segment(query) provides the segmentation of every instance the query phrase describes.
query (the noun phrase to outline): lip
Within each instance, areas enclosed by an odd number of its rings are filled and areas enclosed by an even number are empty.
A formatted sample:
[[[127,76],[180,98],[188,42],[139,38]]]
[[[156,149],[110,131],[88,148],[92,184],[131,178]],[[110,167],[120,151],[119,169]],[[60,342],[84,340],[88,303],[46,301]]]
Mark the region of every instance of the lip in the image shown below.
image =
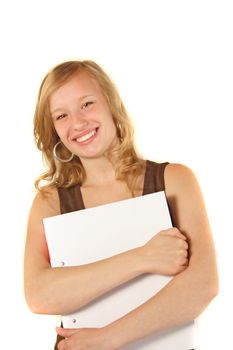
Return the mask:
[[[91,128],[93,129],[84,130],[83,132],[76,134],[72,137],[72,141],[76,141],[76,139],[80,138],[95,130],[97,131],[98,128]]]
[[[85,145],[91,142],[96,136],[98,132],[98,127],[90,129],[83,131],[82,133],[76,134],[73,138],[72,136],[72,141],[78,143],[80,145]],[[78,142],[77,139],[78,139],[92,132],[95,131],[95,133],[86,140]]]

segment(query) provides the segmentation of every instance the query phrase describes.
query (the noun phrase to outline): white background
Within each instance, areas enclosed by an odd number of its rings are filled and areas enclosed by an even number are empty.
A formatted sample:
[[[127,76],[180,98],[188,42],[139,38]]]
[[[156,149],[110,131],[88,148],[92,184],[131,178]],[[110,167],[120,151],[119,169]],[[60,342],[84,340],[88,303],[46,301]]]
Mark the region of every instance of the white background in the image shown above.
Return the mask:
[[[154,1],[144,0],[52,1],[9,1],[0,4],[0,26],[1,132],[1,243],[1,341],[7,341],[7,349],[51,350],[55,335],[54,328],[57,320],[52,317],[31,314],[24,302],[22,276],[23,252],[28,211],[34,194],[33,181],[43,170],[40,156],[33,144],[32,121],[36,97],[41,80],[50,68],[64,60],[89,58],[97,61],[110,75],[116,83],[135,124],[137,143],[142,154],[152,160],[184,163],[192,168],[197,175],[203,190],[216,244],[220,276],[220,293],[201,317],[199,323],[202,345],[201,350],[217,350],[231,347],[232,287],[230,283],[232,272],[232,162],[232,135],[230,124],[232,118],[233,62],[232,45],[233,33],[231,1]]]

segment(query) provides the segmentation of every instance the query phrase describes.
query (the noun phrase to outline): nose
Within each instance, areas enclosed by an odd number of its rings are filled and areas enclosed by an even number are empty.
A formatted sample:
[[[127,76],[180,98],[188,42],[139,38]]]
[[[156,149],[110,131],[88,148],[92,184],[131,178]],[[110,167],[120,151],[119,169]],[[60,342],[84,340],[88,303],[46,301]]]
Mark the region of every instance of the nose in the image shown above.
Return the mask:
[[[76,111],[75,113],[72,113],[71,118],[71,125],[74,131],[75,130],[79,130],[77,131],[84,129],[88,124],[88,122],[86,118],[80,111]]]

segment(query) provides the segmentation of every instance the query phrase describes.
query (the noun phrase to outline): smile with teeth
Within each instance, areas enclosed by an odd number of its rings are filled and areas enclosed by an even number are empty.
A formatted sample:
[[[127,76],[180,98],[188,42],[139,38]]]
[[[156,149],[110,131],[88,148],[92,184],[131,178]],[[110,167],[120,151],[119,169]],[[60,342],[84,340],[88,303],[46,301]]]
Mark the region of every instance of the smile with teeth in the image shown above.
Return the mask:
[[[90,132],[76,139],[76,141],[80,143],[86,141],[95,135],[97,131],[95,128],[94,130],[93,130]]]

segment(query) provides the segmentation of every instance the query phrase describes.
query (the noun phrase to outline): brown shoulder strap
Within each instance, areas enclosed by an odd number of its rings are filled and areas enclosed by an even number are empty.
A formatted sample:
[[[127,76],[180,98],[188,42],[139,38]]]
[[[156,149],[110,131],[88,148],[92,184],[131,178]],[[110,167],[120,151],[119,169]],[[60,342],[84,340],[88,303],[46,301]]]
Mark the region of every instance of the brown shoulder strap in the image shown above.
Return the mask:
[[[164,171],[167,164],[169,164],[168,162],[162,163],[158,163],[147,160],[145,176],[144,183],[144,188],[143,193],[144,195],[148,194],[165,190],[164,175]]]
[[[80,186],[81,185],[74,185],[74,186],[67,188],[58,188],[58,193],[60,202],[60,206],[61,214],[62,214],[74,211],[85,209],[81,193]]]

